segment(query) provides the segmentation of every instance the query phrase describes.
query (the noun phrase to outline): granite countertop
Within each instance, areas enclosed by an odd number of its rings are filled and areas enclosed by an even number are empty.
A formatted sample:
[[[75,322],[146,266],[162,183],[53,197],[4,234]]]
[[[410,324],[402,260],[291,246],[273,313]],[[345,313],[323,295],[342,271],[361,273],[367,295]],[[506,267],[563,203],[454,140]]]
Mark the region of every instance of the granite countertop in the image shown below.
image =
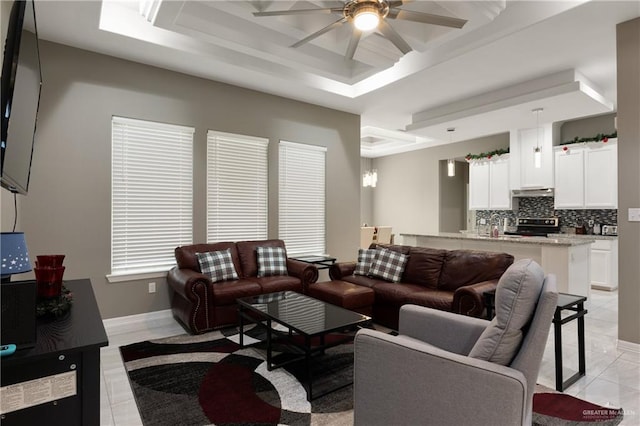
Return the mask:
[[[550,237],[555,238],[574,238],[581,239],[602,240],[614,240],[619,237],[616,235],[606,235],[584,234],[577,234],[559,233],[557,234],[549,234]]]
[[[578,235],[578,238],[571,234],[555,234],[551,237],[529,237],[506,235],[501,235],[497,237],[492,237],[488,235],[478,235],[474,233],[453,233],[442,232],[431,234],[409,234],[401,233],[400,236],[407,237],[422,237],[467,240],[475,240],[492,242],[525,244],[538,245],[567,246],[576,246],[590,244],[595,241],[594,235]],[[563,235],[557,237],[554,235]]]

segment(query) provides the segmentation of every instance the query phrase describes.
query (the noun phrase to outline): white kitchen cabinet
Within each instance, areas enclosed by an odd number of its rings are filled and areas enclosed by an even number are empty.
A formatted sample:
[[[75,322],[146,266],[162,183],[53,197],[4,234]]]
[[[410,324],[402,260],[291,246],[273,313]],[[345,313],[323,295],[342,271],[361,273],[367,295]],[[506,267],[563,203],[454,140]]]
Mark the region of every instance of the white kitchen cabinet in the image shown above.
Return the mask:
[[[584,151],[581,149],[569,149],[565,151],[560,147],[555,150],[555,185],[554,205],[556,209],[575,209],[584,207]]]
[[[473,210],[492,209],[511,209],[511,195],[509,181],[509,166],[510,168],[509,155],[504,154],[495,158],[477,161],[472,161],[469,166],[469,209]]]
[[[611,291],[617,289],[618,285],[618,241],[616,237],[615,239],[597,240],[591,245],[591,264],[590,268],[591,284],[592,288]]]
[[[607,143],[599,142],[566,145],[554,148],[555,162],[555,209],[617,209],[617,139],[611,139]]]
[[[490,170],[489,182],[490,186],[489,191],[489,209],[511,209],[511,191],[509,183],[509,167],[510,163],[508,155],[503,155],[490,162],[489,172]]]
[[[553,128],[551,123],[546,124],[541,125],[539,129],[535,128],[512,130],[510,133],[510,144],[511,166],[510,183],[512,189],[529,189],[554,188],[554,179],[552,139]],[[536,147],[541,148],[541,167],[536,169],[534,161],[534,152]]]
[[[585,208],[595,209],[606,208],[617,208],[617,141],[613,140],[606,143],[600,143],[588,144],[585,148],[584,153],[585,175],[585,198],[584,202]]]

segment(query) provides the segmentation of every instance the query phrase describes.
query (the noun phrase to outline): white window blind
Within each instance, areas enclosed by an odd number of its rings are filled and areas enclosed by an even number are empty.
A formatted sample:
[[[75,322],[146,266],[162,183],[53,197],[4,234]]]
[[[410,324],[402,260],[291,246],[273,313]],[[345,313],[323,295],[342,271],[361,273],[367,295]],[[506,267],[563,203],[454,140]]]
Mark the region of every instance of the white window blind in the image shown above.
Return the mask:
[[[212,131],[208,131],[207,138],[207,242],[266,239],[268,234],[268,139]]]
[[[286,243],[288,255],[313,254],[325,254],[325,166],[326,148],[290,142],[280,141],[279,152],[279,235]]]
[[[167,270],[175,264],[174,249],[178,246],[192,243],[192,208],[193,128],[118,117],[112,117],[112,216],[111,275],[125,275]]]

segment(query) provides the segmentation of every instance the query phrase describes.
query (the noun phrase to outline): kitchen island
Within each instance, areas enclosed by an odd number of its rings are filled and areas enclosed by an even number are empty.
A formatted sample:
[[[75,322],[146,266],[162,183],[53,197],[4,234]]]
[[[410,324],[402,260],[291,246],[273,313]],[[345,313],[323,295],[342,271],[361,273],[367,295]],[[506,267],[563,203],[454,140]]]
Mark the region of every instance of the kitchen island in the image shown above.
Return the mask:
[[[590,253],[591,244],[596,240],[587,238],[555,237],[528,237],[508,235],[502,235],[495,237],[470,233],[436,233],[432,234],[400,234],[404,245],[438,248],[450,250],[461,249],[508,253],[514,256],[515,260],[529,258],[539,263],[547,274],[552,273],[557,276],[558,292],[580,295],[589,297],[590,283]]]

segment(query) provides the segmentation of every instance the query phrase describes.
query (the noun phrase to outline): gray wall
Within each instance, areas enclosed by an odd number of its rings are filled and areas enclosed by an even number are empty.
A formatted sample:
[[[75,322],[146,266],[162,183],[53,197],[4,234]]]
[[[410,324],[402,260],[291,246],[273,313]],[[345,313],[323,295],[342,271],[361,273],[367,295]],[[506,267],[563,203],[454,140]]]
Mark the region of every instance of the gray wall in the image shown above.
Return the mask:
[[[373,219],[376,224],[392,226],[397,242],[401,242],[399,233],[431,233],[439,231],[440,212],[438,200],[440,199],[440,174],[439,161],[449,158],[462,158],[469,153],[476,154],[509,146],[509,134],[505,133],[434,147],[375,159],[374,164],[378,172],[378,184],[373,196]]]
[[[440,160],[439,164],[440,170],[440,175],[439,179],[440,183],[439,222],[439,232],[457,232],[461,230],[468,229],[467,220],[467,196],[468,174],[469,167],[467,162],[457,161],[455,165],[455,176],[452,177],[448,176],[448,160]]]
[[[640,18],[617,25],[617,50],[618,160],[618,199],[619,215],[618,219],[619,241],[619,285],[618,336],[620,340],[640,344],[640,286],[638,282],[640,275],[640,222],[628,222],[628,208],[640,208],[640,125]]]
[[[361,190],[360,209],[360,225],[367,223],[370,227],[376,225],[373,221],[373,199],[376,189],[376,188],[362,186],[362,175],[368,170],[372,169],[374,159],[362,157],[360,161],[360,186]]]
[[[586,137],[593,137],[599,134],[610,134],[615,132],[615,121],[616,113],[590,117],[563,123],[560,130],[561,134],[560,139],[562,142],[572,140],[577,137],[579,138]]]
[[[87,277],[91,279],[103,319],[170,308],[165,278],[132,282],[108,283],[105,277],[110,271],[110,193],[111,119],[113,115],[193,126],[196,130],[194,144],[194,242],[204,242],[206,237],[206,129],[270,138],[269,169],[269,235],[277,238],[278,176],[277,157],[278,139],[327,146],[327,251],[338,258],[352,258],[359,244],[360,197],[360,120],[358,116],[118,59],[49,42],[40,44],[44,81],[29,194],[23,199],[20,215],[31,255],[54,253],[65,253],[66,279]],[[157,293],[149,294],[146,287],[149,281],[157,281]]]

